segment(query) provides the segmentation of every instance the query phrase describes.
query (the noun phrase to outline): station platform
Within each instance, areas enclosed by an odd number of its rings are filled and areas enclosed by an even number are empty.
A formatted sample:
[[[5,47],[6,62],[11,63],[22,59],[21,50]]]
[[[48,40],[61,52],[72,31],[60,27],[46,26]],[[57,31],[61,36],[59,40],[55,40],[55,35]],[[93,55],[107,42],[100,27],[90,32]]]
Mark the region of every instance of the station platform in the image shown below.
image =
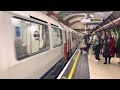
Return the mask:
[[[120,60],[117,58],[112,58],[111,60],[111,64],[103,64],[104,62],[104,57],[103,57],[101,53],[100,55],[100,61],[95,61],[94,57],[95,57],[90,49],[89,54],[82,54],[80,50],[80,45],[77,50],[76,50],[74,54],[66,65],[65,67],[60,74],[57,79],[120,79],[120,64],[117,63],[120,62]]]
[[[86,55],[82,55],[81,52],[80,47],[81,47],[80,45],[73,55],[65,67],[60,74],[57,79],[90,79],[89,69],[88,64],[88,57],[86,53]]]
[[[117,63],[120,62],[120,60],[119,59],[114,57],[114,58],[111,59],[111,64],[103,64],[105,59],[104,58],[101,53],[100,56],[100,61],[98,61],[96,62],[94,58],[95,57],[92,53],[91,55],[92,52],[91,51],[88,55],[89,69],[90,75],[90,79],[120,79],[120,64]]]

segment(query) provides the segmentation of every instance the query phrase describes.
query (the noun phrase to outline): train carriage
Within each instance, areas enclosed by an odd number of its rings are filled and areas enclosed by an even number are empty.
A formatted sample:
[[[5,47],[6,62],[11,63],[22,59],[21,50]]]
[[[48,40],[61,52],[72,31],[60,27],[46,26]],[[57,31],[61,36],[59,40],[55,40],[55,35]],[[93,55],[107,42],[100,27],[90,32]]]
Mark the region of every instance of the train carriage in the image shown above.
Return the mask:
[[[0,53],[0,78],[7,78],[11,79],[16,78],[20,79],[29,78],[33,79],[46,78],[55,78],[59,73],[62,69],[67,61],[65,61],[65,53],[69,53],[67,52],[74,48],[73,47],[74,42],[72,40],[72,28],[71,30],[64,27],[59,23],[55,20],[39,12],[35,11],[0,11],[0,39],[1,45],[0,43],[1,48]],[[75,34],[74,30],[73,31]]]

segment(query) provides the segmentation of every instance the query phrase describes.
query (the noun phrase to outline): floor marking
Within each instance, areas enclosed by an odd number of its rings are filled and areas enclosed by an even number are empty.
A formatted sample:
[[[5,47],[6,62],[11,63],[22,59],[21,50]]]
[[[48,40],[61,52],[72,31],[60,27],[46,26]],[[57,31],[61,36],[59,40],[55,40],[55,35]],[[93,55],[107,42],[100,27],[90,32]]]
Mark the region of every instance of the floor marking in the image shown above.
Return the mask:
[[[80,44],[78,47],[68,62],[62,71],[57,78],[57,79],[61,79],[61,78],[63,74],[67,68],[72,59],[78,50],[80,46]]]
[[[76,58],[72,68],[68,77],[68,79],[71,79],[76,66],[78,60],[80,55],[80,51],[79,49],[78,54]]]

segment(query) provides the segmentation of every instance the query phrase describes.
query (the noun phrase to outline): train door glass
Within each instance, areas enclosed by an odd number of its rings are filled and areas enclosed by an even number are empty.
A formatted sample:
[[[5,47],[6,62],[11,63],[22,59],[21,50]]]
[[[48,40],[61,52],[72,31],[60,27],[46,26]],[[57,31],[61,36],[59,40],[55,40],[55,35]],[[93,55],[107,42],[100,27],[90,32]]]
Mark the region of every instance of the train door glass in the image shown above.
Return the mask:
[[[54,48],[63,44],[62,35],[62,30],[54,27],[51,28],[54,28],[50,31],[52,31],[52,40],[53,46]]]
[[[37,33],[39,35],[39,26],[37,24],[33,23],[31,25],[30,31],[31,31],[31,36],[30,37],[31,37],[31,53],[34,53],[39,51],[39,36],[37,37]],[[36,35],[36,36],[35,36]],[[38,39],[37,39],[38,38]]]
[[[37,53],[38,52],[42,52],[48,50],[50,47],[50,43],[49,34],[48,27],[49,26],[45,25],[40,24],[42,25],[38,24],[40,25],[33,23],[32,24],[30,32],[31,30],[31,52],[32,50],[31,54]]]

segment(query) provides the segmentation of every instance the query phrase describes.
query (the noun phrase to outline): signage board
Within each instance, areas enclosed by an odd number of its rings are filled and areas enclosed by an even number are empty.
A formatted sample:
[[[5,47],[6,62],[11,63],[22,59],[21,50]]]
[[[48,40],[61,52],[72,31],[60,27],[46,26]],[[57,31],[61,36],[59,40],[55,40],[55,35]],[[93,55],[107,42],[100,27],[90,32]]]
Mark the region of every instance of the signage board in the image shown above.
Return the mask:
[[[93,24],[97,23],[101,23],[102,21],[102,19],[100,18],[84,18],[79,21],[82,23],[95,23]]]

